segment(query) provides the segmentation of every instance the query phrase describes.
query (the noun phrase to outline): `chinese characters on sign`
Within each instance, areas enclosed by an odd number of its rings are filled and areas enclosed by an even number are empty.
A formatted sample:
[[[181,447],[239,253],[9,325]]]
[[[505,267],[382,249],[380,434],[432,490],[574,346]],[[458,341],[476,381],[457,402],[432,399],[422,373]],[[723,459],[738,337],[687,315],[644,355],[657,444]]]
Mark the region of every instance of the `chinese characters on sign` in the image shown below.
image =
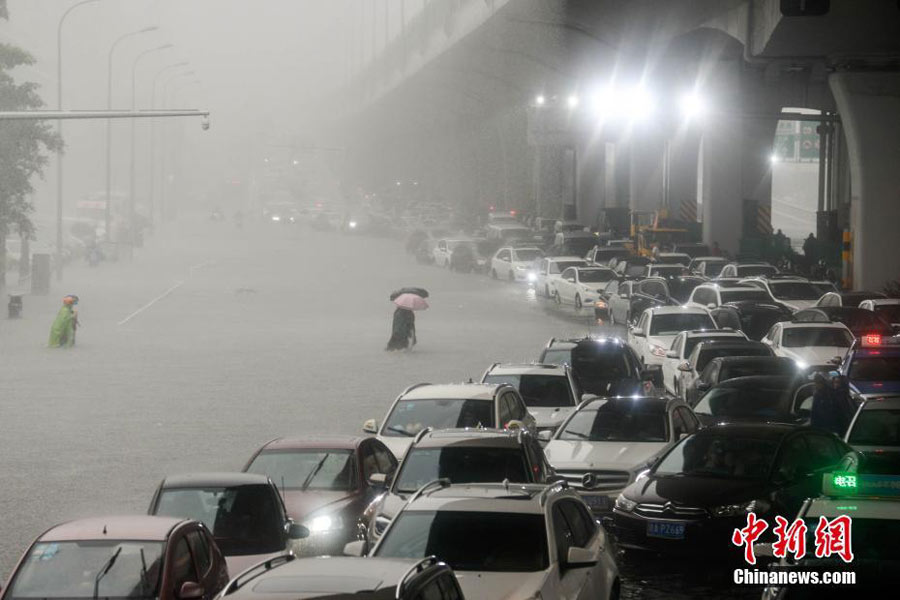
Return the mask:
[[[826,558],[836,555],[846,563],[850,563],[854,557],[852,550],[851,529],[852,519],[846,515],[841,515],[830,520],[821,515],[814,532],[815,558]],[[776,525],[773,530],[776,539],[773,545],[773,555],[777,558],[785,558],[789,553],[797,560],[803,559],[807,552],[806,545],[808,526],[802,519],[796,519],[791,523],[783,517],[775,516]],[[753,544],[769,527],[767,522],[756,517],[755,513],[748,513],[747,518],[747,526],[733,530],[732,543],[736,546],[744,548],[744,557],[747,564],[756,565],[756,559],[753,549]]]

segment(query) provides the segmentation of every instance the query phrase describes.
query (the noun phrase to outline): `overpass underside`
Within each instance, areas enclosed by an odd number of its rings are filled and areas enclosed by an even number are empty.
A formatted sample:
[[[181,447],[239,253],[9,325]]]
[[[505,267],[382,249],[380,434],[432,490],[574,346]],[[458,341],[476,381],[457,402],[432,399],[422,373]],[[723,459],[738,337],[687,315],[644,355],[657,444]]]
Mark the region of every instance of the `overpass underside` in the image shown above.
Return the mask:
[[[482,210],[492,205],[548,217],[574,217],[592,226],[602,222],[604,209],[667,210],[670,216],[701,222],[703,240],[736,254],[746,242],[771,233],[772,158],[778,116],[785,107],[821,110],[823,187],[819,205],[819,235],[839,242],[843,229],[853,233],[851,260],[847,266],[854,287],[878,288],[900,277],[900,236],[893,235],[900,213],[900,8],[877,0],[833,1],[826,16],[782,16],[778,0],[653,1],[559,0],[431,0],[431,13],[421,15],[350,88],[360,107],[346,128],[353,175],[372,188],[394,180],[419,179],[450,204]]]

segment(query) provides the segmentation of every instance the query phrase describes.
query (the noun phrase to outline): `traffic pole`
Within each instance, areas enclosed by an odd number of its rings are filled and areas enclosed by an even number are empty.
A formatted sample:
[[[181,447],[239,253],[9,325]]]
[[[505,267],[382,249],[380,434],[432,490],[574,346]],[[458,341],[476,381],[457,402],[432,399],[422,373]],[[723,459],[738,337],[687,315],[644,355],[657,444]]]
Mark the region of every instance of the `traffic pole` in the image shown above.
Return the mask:
[[[842,289],[847,290],[852,289],[852,274],[851,239],[852,235],[850,229],[844,229],[842,236]]]

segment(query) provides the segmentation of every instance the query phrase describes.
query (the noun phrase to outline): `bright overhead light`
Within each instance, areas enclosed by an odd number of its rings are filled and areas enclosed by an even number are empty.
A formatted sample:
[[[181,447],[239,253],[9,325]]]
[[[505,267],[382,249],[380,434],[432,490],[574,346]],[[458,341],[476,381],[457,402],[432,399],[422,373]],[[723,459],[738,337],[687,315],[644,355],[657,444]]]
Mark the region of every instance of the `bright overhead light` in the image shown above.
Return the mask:
[[[577,107],[579,103],[579,99],[578,96],[573,94],[574,95],[570,95],[567,99],[567,104],[570,109],[573,109]]]
[[[706,104],[703,98],[693,92],[682,95],[680,103],[683,116],[689,119],[701,116],[706,110]]]
[[[780,161],[780,159],[778,155],[774,153],[772,153],[769,158],[770,162],[770,163],[774,164]]]
[[[546,99],[544,95],[538,95],[535,99],[535,104],[539,106],[543,106],[546,102]]]
[[[642,87],[638,86],[626,92],[622,107],[631,119],[642,120],[651,116],[655,109],[655,103],[651,94]]]

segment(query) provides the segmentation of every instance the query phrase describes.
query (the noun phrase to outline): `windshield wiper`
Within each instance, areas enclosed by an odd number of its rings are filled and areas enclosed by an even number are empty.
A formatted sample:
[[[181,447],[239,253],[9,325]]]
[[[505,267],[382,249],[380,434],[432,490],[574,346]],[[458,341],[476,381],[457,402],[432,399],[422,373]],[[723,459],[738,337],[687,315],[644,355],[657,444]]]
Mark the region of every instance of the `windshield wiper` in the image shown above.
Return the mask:
[[[144,550],[142,547],[140,550],[141,566],[141,583],[142,591],[146,597],[150,595],[150,588],[148,571],[146,563]]]
[[[97,600],[99,593],[99,586],[100,582],[111,569],[115,563],[117,558],[122,550],[122,546],[119,546],[116,550],[107,560],[101,568],[95,578],[95,580],[92,599]]]
[[[563,435],[572,435],[581,439],[590,440],[591,440],[591,436],[588,434],[584,434],[579,432],[568,430],[567,430],[563,432]]]
[[[317,464],[315,468],[310,472],[304,480],[301,486],[301,491],[305,491],[310,483],[322,468],[326,459],[331,455],[327,452]]]
[[[408,437],[414,437],[416,434],[408,432],[404,427],[394,425],[396,426],[390,426],[386,429],[393,432],[399,433]]]

